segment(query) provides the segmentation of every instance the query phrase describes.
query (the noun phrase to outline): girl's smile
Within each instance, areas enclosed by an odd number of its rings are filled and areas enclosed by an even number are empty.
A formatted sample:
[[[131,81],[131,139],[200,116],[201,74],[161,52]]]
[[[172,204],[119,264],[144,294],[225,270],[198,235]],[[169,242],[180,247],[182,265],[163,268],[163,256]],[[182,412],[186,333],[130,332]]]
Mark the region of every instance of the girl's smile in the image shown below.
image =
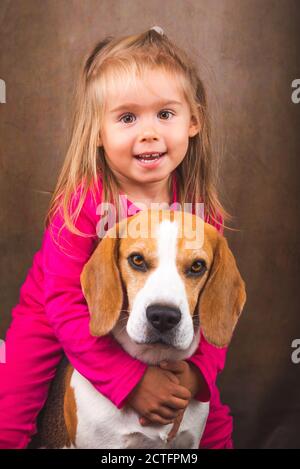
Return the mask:
[[[164,159],[167,154],[168,153],[165,152],[161,153],[154,153],[150,156],[147,156],[150,154],[141,155],[133,157],[137,160],[138,164],[147,169],[152,169],[157,167]]]

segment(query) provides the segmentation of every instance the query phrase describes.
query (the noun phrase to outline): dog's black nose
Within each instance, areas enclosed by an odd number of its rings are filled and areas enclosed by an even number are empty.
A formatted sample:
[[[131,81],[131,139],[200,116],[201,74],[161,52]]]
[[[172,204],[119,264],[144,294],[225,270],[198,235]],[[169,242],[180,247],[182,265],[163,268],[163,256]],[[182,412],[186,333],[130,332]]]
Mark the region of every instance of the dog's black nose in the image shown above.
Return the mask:
[[[163,333],[170,330],[176,326],[179,322],[181,318],[181,313],[179,309],[173,306],[170,306],[158,304],[154,304],[147,307],[146,311],[146,315],[148,320],[154,328],[158,330]]]

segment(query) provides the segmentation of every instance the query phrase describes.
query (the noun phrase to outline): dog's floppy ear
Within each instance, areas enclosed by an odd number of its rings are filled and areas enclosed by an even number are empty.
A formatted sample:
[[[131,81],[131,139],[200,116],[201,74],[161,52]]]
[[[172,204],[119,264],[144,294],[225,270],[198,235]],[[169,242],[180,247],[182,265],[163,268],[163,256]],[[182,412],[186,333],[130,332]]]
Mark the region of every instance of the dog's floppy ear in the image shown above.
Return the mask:
[[[199,308],[200,326],[205,337],[208,342],[219,347],[223,347],[228,345],[231,339],[235,326],[244,306],[246,299],[245,283],[242,279],[238,269],[233,255],[228,246],[226,239],[222,236],[218,236],[215,248],[213,262],[209,276],[199,299]]]
[[[93,336],[102,336],[108,334],[114,327],[119,317],[123,301],[123,296],[122,285],[118,265],[118,253],[120,240],[116,237],[109,237],[107,232],[106,236],[103,238],[86,264],[83,269],[80,277],[82,289],[88,305],[91,316],[90,327],[90,331]]]

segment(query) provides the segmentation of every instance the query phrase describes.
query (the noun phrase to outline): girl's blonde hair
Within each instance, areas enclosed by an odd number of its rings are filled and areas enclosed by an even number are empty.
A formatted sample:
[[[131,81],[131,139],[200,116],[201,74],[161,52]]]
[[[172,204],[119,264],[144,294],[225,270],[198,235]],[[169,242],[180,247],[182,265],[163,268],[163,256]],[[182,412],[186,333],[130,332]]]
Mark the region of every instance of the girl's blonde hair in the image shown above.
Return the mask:
[[[171,42],[166,35],[151,29],[140,34],[132,35],[117,39],[109,37],[98,43],[85,61],[76,87],[75,110],[70,144],[66,156],[45,220],[46,228],[58,210],[62,209],[64,224],[72,233],[89,236],[77,229],[75,225],[89,188],[96,201],[99,173],[103,184],[102,202],[113,202],[119,214],[119,185],[106,161],[103,147],[97,147],[98,139],[104,114],[107,94],[120,84],[130,86],[134,85],[136,79],[143,77],[149,69],[158,68],[166,72],[178,80],[192,113],[200,124],[200,132],[195,136],[190,138],[187,152],[183,160],[176,169],[178,197],[179,204],[188,203],[203,202],[205,213],[212,221],[219,223],[221,216],[224,221],[233,217],[224,209],[219,200],[216,187],[217,168],[212,150],[210,122],[204,85],[198,76],[196,67],[183,50]],[[72,196],[80,186],[79,201],[73,213],[70,209],[72,205]]]

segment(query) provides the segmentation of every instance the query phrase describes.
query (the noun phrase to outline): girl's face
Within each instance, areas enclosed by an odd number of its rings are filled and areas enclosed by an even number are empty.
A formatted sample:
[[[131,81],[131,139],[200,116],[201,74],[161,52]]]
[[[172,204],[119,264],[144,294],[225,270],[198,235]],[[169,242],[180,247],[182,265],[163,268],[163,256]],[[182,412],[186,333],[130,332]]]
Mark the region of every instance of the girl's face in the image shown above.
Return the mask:
[[[194,136],[200,131],[196,121],[191,115],[190,110],[176,79],[170,75],[160,70],[149,70],[145,78],[137,80],[137,87],[122,89],[107,98],[103,124],[99,137],[98,146],[103,145],[107,163],[119,182],[127,183],[133,186],[167,180],[171,172],[181,163],[188,149],[189,138]],[[163,153],[158,159],[148,159],[136,156],[143,154]]]

